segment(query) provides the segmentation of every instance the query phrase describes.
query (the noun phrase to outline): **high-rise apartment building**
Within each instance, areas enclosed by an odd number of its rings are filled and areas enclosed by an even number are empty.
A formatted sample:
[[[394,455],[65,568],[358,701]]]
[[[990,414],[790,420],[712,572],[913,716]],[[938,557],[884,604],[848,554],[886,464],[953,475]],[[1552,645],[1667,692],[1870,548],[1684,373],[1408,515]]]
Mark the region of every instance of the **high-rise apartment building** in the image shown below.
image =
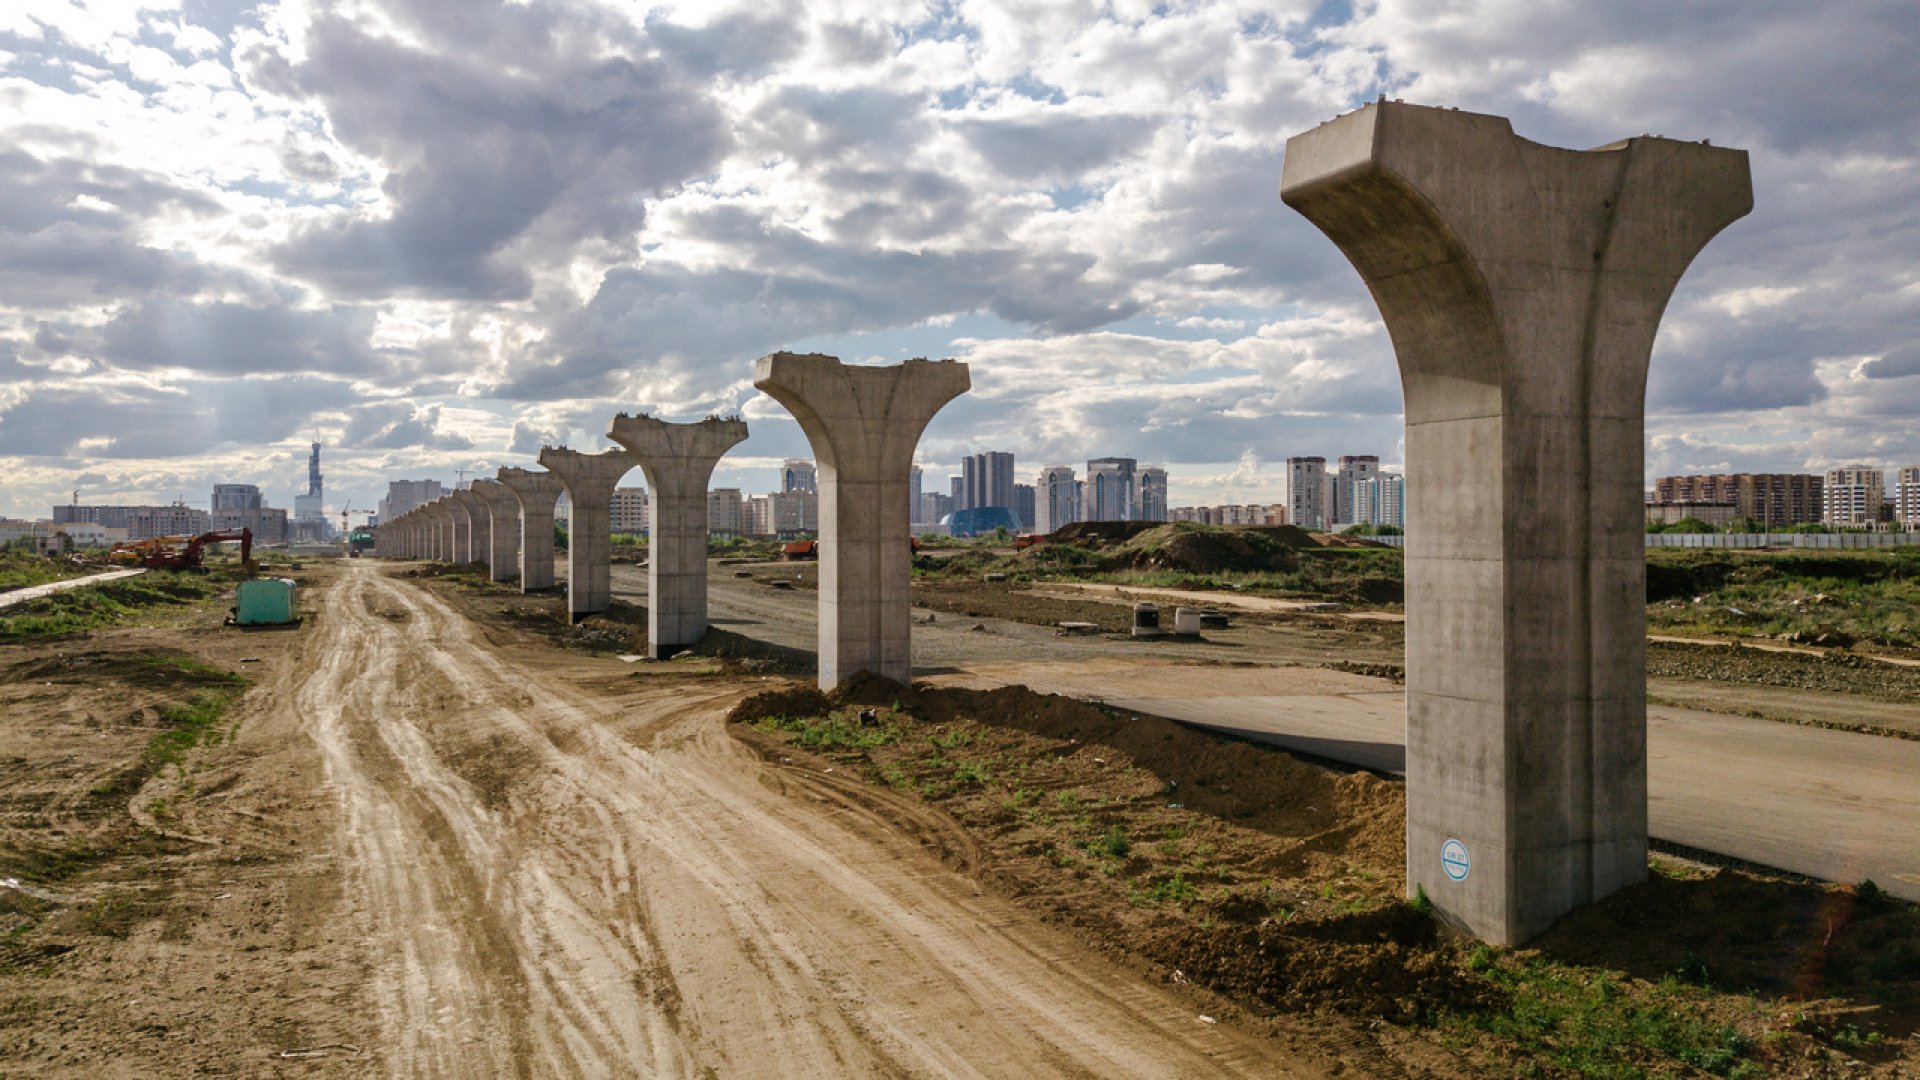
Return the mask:
[[[215,484],[212,491],[211,512],[218,513],[224,511],[256,511],[262,509],[265,505],[259,486],[252,484]]]
[[[1920,529],[1920,465],[1902,467],[1896,471],[1893,503],[1895,520],[1908,530]]]
[[[708,515],[710,535],[731,537],[745,535],[744,502],[741,490],[736,488],[718,488],[708,491]]]
[[[379,502],[379,517],[381,521],[392,521],[424,504],[442,497],[445,492],[439,480],[400,480],[389,482],[387,495]]]
[[[1324,457],[1304,456],[1287,458],[1287,502],[1289,522],[1304,529],[1323,529],[1328,523],[1325,504],[1327,488]]]
[[[963,458],[962,489],[956,503],[961,509],[989,507],[1014,508],[1014,455],[1008,452],[989,451]]]
[[[1072,467],[1064,465],[1052,465],[1039,470],[1035,485],[1035,499],[1034,530],[1049,533],[1069,523],[1081,520],[1079,485]]]
[[[1870,526],[1878,522],[1885,493],[1885,477],[1881,470],[1862,465],[1830,470],[1825,474],[1823,496],[1826,524],[1842,526]]]
[[[930,525],[937,524],[953,511],[953,504],[950,496],[936,492],[926,492],[922,495],[919,523]]]
[[[1012,510],[1021,530],[1030,532],[1034,529],[1036,514],[1036,488],[1032,485],[1015,483],[1014,488],[1014,500]]]
[[[1133,519],[1137,501],[1135,489],[1137,460],[1129,458],[1108,457],[1088,460],[1086,486],[1082,505],[1085,521],[1125,521]]]
[[[617,487],[613,493],[610,514],[610,529],[612,533],[631,534],[646,534],[650,532],[650,505],[648,492],[645,487]]]
[[[1358,524],[1389,525],[1404,528],[1404,478],[1398,474],[1375,472],[1363,479],[1356,480],[1351,487],[1351,522]]]
[[[909,509],[909,523],[920,523],[924,520],[922,517],[923,469],[917,464],[912,467],[910,474]]]
[[[782,464],[780,493],[817,493],[817,471],[814,461],[807,459],[788,459]]]
[[[1821,521],[1825,515],[1823,476],[1808,474],[1719,474],[1711,475],[1661,477],[1657,479],[1650,511],[1654,507],[1677,504],[1733,504],[1735,518],[1752,519],[1767,528],[1781,528],[1797,524]]]
[[[1136,520],[1155,522],[1168,521],[1168,477],[1165,468],[1157,466],[1148,466],[1139,471],[1137,486]]]
[[[1339,458],[1334,479],[1332,500],[1324,509],[1329,520],[1327,524],[1340,523],[1359,523],[1363,521],[1356,510],[1354,489],[1355,485],[1379,473],[1379,457],[1372,455],[1347,455]]]

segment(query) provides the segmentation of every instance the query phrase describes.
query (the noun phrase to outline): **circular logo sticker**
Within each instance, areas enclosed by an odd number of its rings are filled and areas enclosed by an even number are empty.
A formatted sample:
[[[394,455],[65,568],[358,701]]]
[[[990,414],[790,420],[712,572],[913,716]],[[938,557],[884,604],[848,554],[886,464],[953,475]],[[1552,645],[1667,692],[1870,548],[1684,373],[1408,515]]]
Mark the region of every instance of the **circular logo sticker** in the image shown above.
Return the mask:
[[[1444,872],[1453,881],[1462,881],[1468,876],[1470,869],[1470,858],[1467,847],[1459,840],[1450,838],[1443,844],[1441,852],[1441,861]]]

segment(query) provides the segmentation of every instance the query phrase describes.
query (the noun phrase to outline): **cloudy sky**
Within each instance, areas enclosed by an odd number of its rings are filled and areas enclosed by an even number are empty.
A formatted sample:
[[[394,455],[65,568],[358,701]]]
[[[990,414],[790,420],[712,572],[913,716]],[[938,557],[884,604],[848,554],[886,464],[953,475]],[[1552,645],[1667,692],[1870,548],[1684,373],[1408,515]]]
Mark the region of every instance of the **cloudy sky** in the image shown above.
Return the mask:
[[[1644,131],[1750,150],[1758,206],[1706,249],[1673,300],[1654,356],[1648,419],[1648,472],[1920,464],[1920,9],[1910,0],[1279,0],[1273,3],[752,0],[737,4],[535,0],[9,0],[0,19],[0,514],[43,516],[75,488],[87,502],[206,500],[214,481],[258,482],[279,507],[303,489],[305,443],[324,442],[331,508],[372,506],[392,478],[443,478],[529,463],[542,441],[595,450],[613,412],[646,410],[675,420],[743,410],[754,432],[715,481],[764,492],[780,457],[807,453],[797,426],[749,384],[753,358],[776,349],[819,350],[864,363],[947,355],[971,362],[975,390],[936,418],[921,451],[937,474],[978,449],[1014,450],[1023,480],[1040,464],[1118,454],[1169,466],[1175,504],[1278,498],[1280,461],[1294,453],[1402,455],[1398,376],[1374,307],[1343,257],[1276,197],[1285,138],[1380,95],[1511,116],[1522,136],[1582,148]]]

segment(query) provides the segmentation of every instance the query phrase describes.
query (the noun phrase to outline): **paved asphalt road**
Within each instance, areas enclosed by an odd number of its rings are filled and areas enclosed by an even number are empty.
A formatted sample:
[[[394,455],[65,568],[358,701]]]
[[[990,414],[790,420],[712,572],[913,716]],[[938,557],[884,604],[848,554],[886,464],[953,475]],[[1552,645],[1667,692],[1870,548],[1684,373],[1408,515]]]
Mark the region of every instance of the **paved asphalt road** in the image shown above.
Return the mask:
[[[1920,741],[1858,734],[1715,713],[1655,706],[1649,708],[1650,830],[1661,840],[1826,879],[1853,882],[1870,878],[1890,892],[1920,902]],[[1153,694],[1151,666],[1134,669],[1124,694],[1087,691],[1090,684],[1112,687],[1114,680],[1075,677],[1074,668],[1119,656],[1143,658],[1143,651],[1132,643],[1093,638],[1055,639],[1043,629],[989,619],[944,620],[933,626],[915,626],[916,670],[953,672],[989,644],[964,629],[979,622],[1050,670],[1022,676],[1034,689],[1064,692],[1288,747],[1322,758],[1392,774],[1404,768],[1404,696],[1387,680],[1357,679],[1362,692],[1275,694],[1270,684],[1248,694],[1233,692],[1234,668],[1211,668],[1204,690],[1177,696]],[[779,592],[717,572],[710,581],[714,615],[732,631],[811,650],[816,594],[806,591]],[[644,604],[644,570],[616,571],[615,592]],[[1276,669],[1264,668],[1246,676],[1271,682]]]

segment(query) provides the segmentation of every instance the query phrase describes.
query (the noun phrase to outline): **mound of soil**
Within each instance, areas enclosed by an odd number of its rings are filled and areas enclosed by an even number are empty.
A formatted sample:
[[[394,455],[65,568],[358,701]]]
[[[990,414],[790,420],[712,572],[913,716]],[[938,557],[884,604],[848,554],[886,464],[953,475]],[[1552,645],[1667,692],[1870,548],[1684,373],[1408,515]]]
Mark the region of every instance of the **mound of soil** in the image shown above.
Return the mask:
[[[1197,574],[1286,571],[1297,567],[1297,552],[1323,546],[1304,530],[1291,526],[1231,528],[1196,527],[1187,525],[1161,525],[1134,535],[1107,560],[1110,569],[1135,569],[1168,570]]]
[[[1391,781],[1317,768],[1282,752],[1019,687],[980,691],[920,686],[911,697],[879,681],[829,699],[807,686],[760,695],[735,713],[735,735],[787,768],[857,775],[934,803],[974,841],[964,867],[1009,896],[1085,933],[1101,948],[1260,1016],[1316,1013],[1318,1026],[1391,1047],[1422,1039],[1484,1075],[1697,1075],[1701,1074],[1904,1075],[1920,1005],[1920,909],[1862,889],[1695,869],[1686,881],[1663,875],[1570,916],[1532,950],[1496,950],[1446,936],[1435,920],[1404,901],[1404,787]],[[1893,1069],[1832,1072],[1833,1062]]]
[[[988,617],[1044,626],[1055,626],[1063,622],[1083,622],[1097,624],[1103,632],[1125,633],[1131,625],[1131,611],[1123,606],[1092,599],[1085,600],[1034,594],[1027,583],[993,583],[963,579],[917,579],[912,586],[913,603],[917,606],[970,618]]]
[[[1273,750],[1018,687],[981,691],[921,686],[909,691],[878,679],[860,681],[828,697],[801,685],[755,695],[734,711],[735,731],[750,742],[777,738],[781,757],[800,755],[798,718],[810,715],[869,745],[821,748],[831,764],[859,764],[877,781],[917,791],[960,821],[988,852],[983,874],[1051,916],[1094,931],[1109,948],[1148,959],[1263,1012],[1324,1008],[1355,1015],[1402,1017],[1417,1011],[1408,979],[1460,1002],[1473,999],[1467,990],[1438,983],[1449,964],[1431,960],[1427,974],[1381,978],[1381,969],[1427,971],[1397,959],[1415,939],[1442,953],[1429,920],[1401,916],[1404,809],[1399,785],[1364,774],[1337,774]],[[1281,954],[1294,958],[1282,969],[1270,962]],[[855,727],[856,711],[869,714],[865,727]]]
[[[1883,701],[1920,703],[1920,668],[1889,664],[1856,655],[1838,652],[1821,655],[1702,644],[1696,645],[1664,642],[1648,642],[1647,663],[1649,676],[1751,684],[1859,695]]]

